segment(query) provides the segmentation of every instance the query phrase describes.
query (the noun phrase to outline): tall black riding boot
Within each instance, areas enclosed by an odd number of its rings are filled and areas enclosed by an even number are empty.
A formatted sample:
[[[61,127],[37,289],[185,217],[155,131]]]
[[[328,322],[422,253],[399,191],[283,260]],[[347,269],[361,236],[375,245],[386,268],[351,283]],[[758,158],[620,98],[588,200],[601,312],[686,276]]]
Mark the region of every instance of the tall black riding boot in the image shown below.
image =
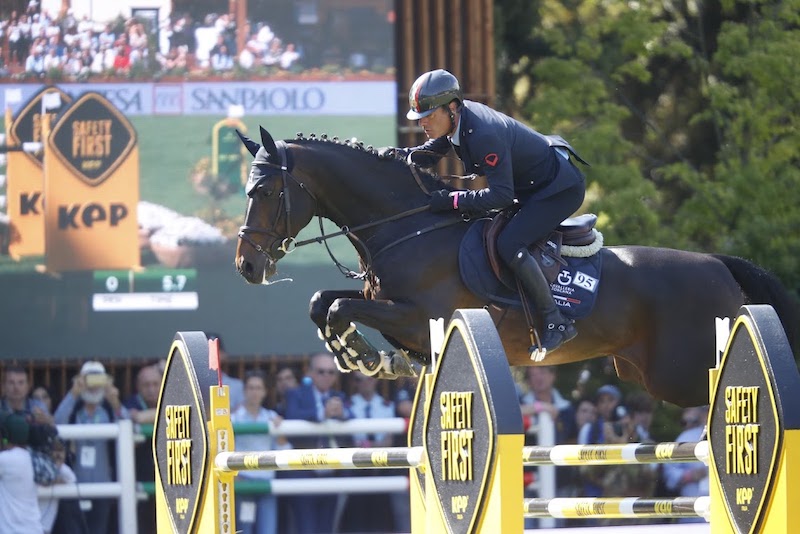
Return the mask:
[[[574,338],[577,332],[571,321],[564,318],[554,301],[547,281],[539,266],[526,249],[519,249],[510,265],[512,270],[521,282],[525,290],[532,299],[542,319],[543,330],[540,340],[543,351],[540,355],[538,348],[534,346],[530,348],[531,358],[540,362],[545,356],[547,352],[555,350],[562,344]]]

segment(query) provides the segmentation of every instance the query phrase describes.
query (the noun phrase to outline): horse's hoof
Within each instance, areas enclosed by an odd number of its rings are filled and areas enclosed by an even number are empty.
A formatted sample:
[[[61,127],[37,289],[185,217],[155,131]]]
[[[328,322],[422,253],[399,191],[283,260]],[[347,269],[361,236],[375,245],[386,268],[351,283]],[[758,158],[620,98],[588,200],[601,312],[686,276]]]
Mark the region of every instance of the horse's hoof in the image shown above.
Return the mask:
[[[407,377],[417,377],[418,373],[414,367],[412,361],[402,349],[397,352],[392,351],[387,355],[383,354],[386,362],[385,367],[389,368],[396,378],[400,376]]]

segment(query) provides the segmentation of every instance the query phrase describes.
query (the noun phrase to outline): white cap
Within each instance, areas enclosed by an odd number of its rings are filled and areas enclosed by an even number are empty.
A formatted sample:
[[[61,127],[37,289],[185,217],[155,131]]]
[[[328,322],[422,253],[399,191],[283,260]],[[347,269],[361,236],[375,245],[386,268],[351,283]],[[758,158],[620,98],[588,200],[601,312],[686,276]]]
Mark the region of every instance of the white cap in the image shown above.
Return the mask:
[[[83,364],[80,375],[95,374],[105,374],[106,371],[102,363],[95,361],[88,361]]]

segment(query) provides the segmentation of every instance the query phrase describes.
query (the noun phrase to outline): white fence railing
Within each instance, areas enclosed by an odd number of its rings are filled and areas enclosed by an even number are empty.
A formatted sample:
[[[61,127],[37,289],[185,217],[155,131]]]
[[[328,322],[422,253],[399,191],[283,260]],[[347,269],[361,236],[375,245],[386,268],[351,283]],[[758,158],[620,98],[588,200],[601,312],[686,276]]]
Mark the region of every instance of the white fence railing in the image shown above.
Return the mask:
[[[75,498],[82,499],[105,498],[117,498],[119,505],[119,534],[138,534],[136,507],[137,499],[147,498],[147,494],[136,489],[134,446],[148,439],[140,433],[134,433],[134,424],[128,420],[122,420],[116,423],[57,425],[59,437],[66,440],[95,439],[115,440],[117,480],[113,482],[66,484],[58,484],[46,487],[39,487],[39,498]],[[244,433],[266,433],[289,437],[370,433],[405,434],[408,430],[407,419],[397,417],[378,419],[353,419],[345,422],[329,421],[319,423],[297,420],[285,420],[278,426],[263,424],[234,424],[234,430],[241,428]],[[278,479],[270,481],[272,493],[281,495],[319,493],[355,493],[408,491],[407,477],[392,476],[380,477],[353,477],[333,479],[326,486],[317,477],[310,482],[305,479]],[[528,434],[536,433],[539,446],[555,446],[555,427],[552,419],[545,411],[538,415],[537,423],[526,430]],[[540,498],[554,498],[556,494],[555,466],[537,466],[537,478],[534,488]],[[555,520],[541,519],[541,527],[555,527]]]

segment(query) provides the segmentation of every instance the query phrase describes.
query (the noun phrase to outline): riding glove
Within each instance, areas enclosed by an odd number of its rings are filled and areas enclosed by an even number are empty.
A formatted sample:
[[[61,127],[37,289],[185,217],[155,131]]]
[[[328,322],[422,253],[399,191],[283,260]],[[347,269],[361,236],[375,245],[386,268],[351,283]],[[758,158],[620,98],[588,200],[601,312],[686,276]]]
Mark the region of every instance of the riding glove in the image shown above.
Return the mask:
[[[450,211],[455,209],[453,199],[450,195],[450,191],[446,190],[438,190],[431,193],[429,204],[431,211],[435,212]]]

